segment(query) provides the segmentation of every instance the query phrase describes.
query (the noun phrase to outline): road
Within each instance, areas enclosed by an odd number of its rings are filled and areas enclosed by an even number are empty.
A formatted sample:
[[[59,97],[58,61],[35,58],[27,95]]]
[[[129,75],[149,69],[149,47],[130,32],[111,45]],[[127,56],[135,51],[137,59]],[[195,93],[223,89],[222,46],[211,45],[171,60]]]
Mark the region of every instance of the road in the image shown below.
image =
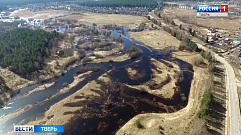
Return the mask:
[[[228,94],[227,109],[226,118],[227,116],[227,123],[226,127],[227,131],[226,134],[229,135],[240,135],[240,112],[238,96],[237,90],[237,86],[235,80],[235,75],[234,71],[232,67],[226,60],[215,53],[214,54],[215,58],[225,66],[227,78],[226,84],[227,86],[226,90]],[[201,45],[197,43],[197,44],[200,49],[207,50],[211,52],[213,52],[212,51]]]
[[[228,135],[240,135],[240,112],[238,95],[236,82],[235,81],[235,75],[234,71],[232,67],[226,60],[215,53],[211,50],[196,42],[196,43],[198,46],[198,48],[203,49],[203,50],[213,52],[214,55],[216,59],[224,65],[226,72],[227,77],[226,86],[226,90],[228,94],[227,107],[226,115],[226,119],[225,134]],[[154,11],[153,11],[149,13],[149,16],[158,20],[160,19],[154,14]],[[162,25],[165,26],[168,24],[163,23],[163,21],[162,20]]]

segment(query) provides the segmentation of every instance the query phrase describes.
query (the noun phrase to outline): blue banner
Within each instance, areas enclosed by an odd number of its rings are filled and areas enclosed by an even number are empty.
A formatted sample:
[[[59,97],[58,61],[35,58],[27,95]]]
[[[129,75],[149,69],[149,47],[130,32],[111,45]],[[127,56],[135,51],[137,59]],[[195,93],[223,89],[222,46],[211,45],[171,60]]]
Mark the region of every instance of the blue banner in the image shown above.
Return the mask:
[[[34,132],[45,133],[63,133],[64,131],[64,125],[34,125]]]
[[[197,5],[197,12],[220,12],[220,5]]]

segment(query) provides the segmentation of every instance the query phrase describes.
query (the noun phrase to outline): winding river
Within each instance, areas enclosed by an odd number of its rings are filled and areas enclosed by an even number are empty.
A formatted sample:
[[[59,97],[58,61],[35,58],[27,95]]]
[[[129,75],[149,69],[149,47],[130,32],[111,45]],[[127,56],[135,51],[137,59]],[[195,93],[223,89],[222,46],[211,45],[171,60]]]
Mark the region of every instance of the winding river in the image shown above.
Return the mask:
[[[26,87],[22,89],[13,97],[7,102],[5,104],[6,107],[0,109],[0,115],[2,119],[7,115],[13,113],[18,110],[26,106],[31,105],[30,109],[28,109],[19,115],[13,118],[9,119],[5,122],[0,124],[0,134],[4,134],[8,132],[13,130],[13,125],[19,123],[24,124],[31,120],[34,120],[42,116],[46,110],[54,104],[60,101],[79,90],[84,86],[90,81],[95,80],[103,74],[112,69],[113,69],[107,61],[102,63],[88,63],[84,65],[77,66],[67,72],[63,75],[58,77],[56,85],[41,91],[36,91],[25,97],[24,94],[33,89],[43,84],[42,83],[36,84]],[[172,106],[175,111],[180,109],[186,106],[187,101],[182,101],[179,96],[173,100],[167,100],[157,96],[151,95],[147,93],[143,95],[138,90],[127,88],[123,88],[122,95],[123,98],[126,98],[127,103],[128,101],[132,102],[133,99],[128,97],[135,97],[139,102],[134,105],[128,104],[121,107],[113,107],[112,112],[119,114],[116,118],[111,115],[107,115],[104,117],[94,117],[86,119],[80,118],[76,118],[66,129],[66,134],[112,134],[122,125],[134,116],[142,112],[167,112],[161,108],[153,106],[141,101],[140,97],[154,100],[154,98],[158,101],[168,106]],[[165,64],[168,64],[162,60],[172,61],[172,52],[177,50],[171,50],[171,55],[165,56],[163,50],[156,50],[142,43],[130,38],[128,32],[128,28],[124,27],[124,33],[122,36],[119,31],[115,30],[111,30],[111,36],[114,35],[122,38],[124,47],[123,52],[126,52],[130,45],[133,45],[139,48],[143,51],[142,55],[134,59],[131,59],[120,62],[115,62],[111,63],[113,67],[117,67],[110,72],[111,78],[114,82],[124,83],[128,83],[130,85],[138,85],[146,82],[150,80],[152,72],[151,69],[152,65],[150,59],[152,57]],[[84,67],[93,67],[96,66],[101,66],[105,68],[97,72],[92,72],[89,76],[72,88],[67,92],[56,96],[52,98],[48,99],[49,96],[53,95],[59,91],[62,87],[63,82],[71,83],[73,82],[73,78],[79,68]],[[179,59],[175,59],[175,63],[179,65],[180,69],[183,70],[183,75],[184,79],[179,85],[181,93],[184,93],[186,97],[188,97],[192,79],[193,79],[193,71],[192,66],[188,63]],[[130,67],[134,68],[137,63],[138,67],[138,70],[145,72],[145,76],[139,79],[133,79],[129,78],[126,67]],[[104,120],[109,126],[104,131],[98,132],[96,127],[87,127]],[[113,103],[116,97],[116,102],[118,102],[117,98],[120,96],[118,93],[112,93],[113,97]],[[97,110],[99,105],[91,104],[89,104]],[[121,118],[124,122],[122,123],[117,123]],[[157,54],[162,51],[162,56]],[[139,109],[133,109],[133,106],[135,106]],[[86,126],[83,126],[82,123],[85,123]],[[74,45],[72,49],[76,49]],[[88,129],[92,128],[93,131]],[[98,99],[101,101],[104,99]],[[72,128],[67,128],[72,126]],[[139,61],[136,63],[134,62]]]

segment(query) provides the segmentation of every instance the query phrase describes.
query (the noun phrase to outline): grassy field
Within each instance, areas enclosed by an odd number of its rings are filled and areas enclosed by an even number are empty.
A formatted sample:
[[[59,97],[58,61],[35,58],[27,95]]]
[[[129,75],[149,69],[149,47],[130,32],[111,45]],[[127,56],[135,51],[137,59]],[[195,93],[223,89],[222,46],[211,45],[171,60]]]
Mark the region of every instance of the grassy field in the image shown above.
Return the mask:
[[[135,40],[140,41],[146,44],[147,45],[152,47],[156,49],[163,49],[169,46],[173,46],[178,47],[180,43],[180,41],[175,38],[168,33],[162,30],[155,31],[145,30],[146,31],[138,32],[132,32],[130,33],[131,37],[135,38]]]
[[[30,81],[26,79],[22,78],[18,75],[14,73],[8,69],[6,68],[1,68],[0,66],[0,73],[6,83],[6,84],[9,88],[13,90],[17,90],[21,88],[26,87],[26,85],[34,83],[32,82],[34,81]]]
[[[53,18],[58,17],[58,19],[71,20],[75,20],[79,21],[76,23],[81,24],[91,24],[95,23],[98,25],[106,25],[113,24],[121,26],[126,26],[131,28],[135,28],[136,27],[141,23],[147,21],[146,17],[127,15],[109,14],[105,14],[87,13],[77,12],[67,11],[53,10],[49,10],[39,11],[35,12],[27,10],[23,10],[13,14],[12,16],[16,16],[28,18],[41,19]],[[63,16],[61,15],[67,15],[64,17],[60,17],[58,16]],[[73,16],[73,13],[77,13],[79,14],[74,14]]]
[[[79,22],[77,23],[87,24],[91,24],[96,23],[98,25],[104,25],[115,24],[115,25],[131,27],[132,28],[138,26],[141,22],[146,21],[146,19],[145,17],[137,16],[126,15],[108,14],[101,14],[89,13],[85,13],[82,15],[73,15],[65,17],[60,17],[59,19],[76,20]]]

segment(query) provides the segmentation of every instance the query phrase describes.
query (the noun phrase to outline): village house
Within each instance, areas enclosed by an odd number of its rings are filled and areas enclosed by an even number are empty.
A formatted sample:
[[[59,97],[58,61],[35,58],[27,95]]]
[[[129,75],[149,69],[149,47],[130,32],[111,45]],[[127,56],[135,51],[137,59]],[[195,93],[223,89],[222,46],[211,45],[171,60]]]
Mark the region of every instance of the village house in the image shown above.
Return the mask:
[[[182,9],[194,9],[194,7],[189,5],[179,5],[179,8]]]
[[[224,40],[220,40],[217,44],[221,46],[224,44]]]
[[[237,39],[232,42],[234,43],[232,44],[237,45],[241,44],[241,40]]]
[[[210,35],[212,36],[208,36],[208,41],[211,42],[215,41],[217,39],[215,35]]]
[[[208,31],[208,33],[216,33],[217,32],[216,28],[209,28]]]
[[[224,40],[224,45],[230,45],[232,43],[232,39],[226,38]]]

